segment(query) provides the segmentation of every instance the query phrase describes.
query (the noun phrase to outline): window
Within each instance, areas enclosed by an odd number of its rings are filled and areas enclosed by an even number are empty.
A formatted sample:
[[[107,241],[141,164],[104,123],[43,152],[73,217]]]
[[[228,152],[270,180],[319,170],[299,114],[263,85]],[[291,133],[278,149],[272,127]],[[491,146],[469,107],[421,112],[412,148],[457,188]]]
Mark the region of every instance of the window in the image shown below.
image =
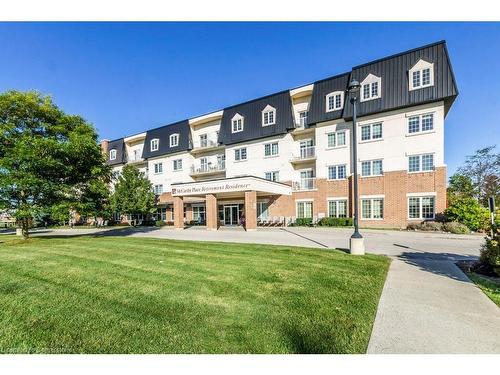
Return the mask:
[[[383,198],[373,198],[371,199],[361,199],[361,218],[370,220],[371,219],[383,219]]]
[[[140,160],[140,151],[138,150],[133,150],[133,160],[135,161]]]
[[[159,185],[154,185],[154,194],[157,195],[161,195],[163,192],[163,185],[161,184],[157,184]]]
[[[170,147],[177,147],[179,142],[179,134],[171,134],[169,140]]]
[[[312,214],[313,202],[309,201],[301,201],[297,202],[297,217],[300,218],[312,218]]]
[[[279,151],[278,146],[278,142],[274,142],[276,143],[269,143],[264,145],[265,156],[274,156],[278,155]]]
[[[432,196],[426,196],[422,197],[408,197],[408,215],[409,219],[418,219],[422,220],[427,219],[434,219],[435,215],[435,198]]]
[[[339,131],[341,132],[337,132],[327,133],[327,136],[328,148],[332,148],[341,146],[345,146],[346,142],[346,140],[345,131]]]
[[[266,126],[275,124],[276,116],[276,109],[269,105],[262,111],[262,126]]]
[[[409,74],[409,91],[423,88],[433,86],[433,64],[421,59],[410,69]]]
[[[408,172],[419,172],[423,171],[425,172],[434,170],[434,154],[424,154],[420,155],[413,155],[408,157]]]
[[[235,149],[235,160],[237,161],[246,160],[247,158],[247,149],[245,148],[241,148],[239,149]]]
[[[279,171],[273,171],[269,172],[265,172],[265,179],[271,181],[275,181],[275,182],[279,181]]]
[[[207,134],[201,134],[199,137],[200,143],[200,147],[207,147],[208,145],[208,138]]]
[[[173,170],[176,171],[182,170],[182,159],[175,159],[177,160],[173,160]]]
[[[301,111],[303,112],[299,112],[299,126],[302,127],[306,127],[307,125],[307,123],[308,111]]]
[[[117,154],[117,153],[116,149],[113,149],[109,151],[109,159],[112,160],[116,160]]]
[[[361,164],[361,174],[363,177],[372,176],[379,176],[383,174],[383,166],[381,158],[380,160],[364,161]]]
[[[328,216],[331,217],[339,217],[343,218],[347,217],[347,200],[343,199],[341,200],[328,200]]]
[[[371,140],[382,139],[382,124],[380,123],[377,123],[373,124],[365,125],[361,126],[361,141],[366,141]]]
[[[258,220],[267,220],[268,216],[268,203],[264,202],[257,202],[257,216]]]
[[[408,118],[408,133],[412,134],[420,132],[425,132],[433,130],[433,126],[434,120],[432,112],[431,114],[427,114],[412,116]]]
[[[193,221],[200,223],[205,223],[206,219],[206,213],[205,206],[203,205],[194,205],[192,206],[193,214]]]
[[[150,142],[150,151],[158,151],[159,147],[159,139],[152,139]]]
[[[154,172],[155,174],[159,174],[163,173],[163,163],[159,162],[161,163],[155,163],[154,166]]]
[[[333,166],[328,166],[328,179],[330,180],[345,179],[346,177],[346,165],[335,165]]]
[[[376,76],[370,73],[361,84],[362,88],[362,93],[360,101],[365,101],[380,98],[381,96],[381,78]]]
[[[236,114],[232,119],[232,133],[235,133],[243,131],[244,121],[244,119],[242,115]]]
[[[326,97],[326,112],[334,111],[339,110],[343,108],[344,95],[344,91],[338,91],[330,93]]]

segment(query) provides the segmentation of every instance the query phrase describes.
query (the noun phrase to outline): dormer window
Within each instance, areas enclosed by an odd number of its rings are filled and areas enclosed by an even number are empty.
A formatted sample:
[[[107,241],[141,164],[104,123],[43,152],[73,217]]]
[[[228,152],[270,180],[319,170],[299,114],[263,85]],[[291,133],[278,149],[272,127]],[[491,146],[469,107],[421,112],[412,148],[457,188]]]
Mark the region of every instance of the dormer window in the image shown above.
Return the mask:
[[[171,134],[169,138],[169,143],[170,147],[177,147],[179,143],[179,134],[175,133],[176,134]]]
[[[339,110],[343,108],[344,96],[344,92],[342,91],[336,91],[326,95],[326,112],[329,112]]]
[[[112,160],[116,160],[117,154],[116,149],[113,149],[109,151],[109,159]]]
[[[152,139],[150,142],[150,150],[153,151],[158,151],[159,147],[159,139]]]
[[[426,61],[421,58],[409,71],[409,89],[410,91],[422,88],[433,86],[434,82],[434,71],[433,64]]]
[[[381,98],[381,78],[370,73],[361,84],[362,89],[361,91],[361,95],[360,102]]]
[[[276,110],[273,106],[267,105],[262,112],[262,126],[274,125],[276,120]]]
[[[234,115],[231,121],[232,125],[232,133],[235,133],[243,131],[244,123],[244,118],[238,113]]]

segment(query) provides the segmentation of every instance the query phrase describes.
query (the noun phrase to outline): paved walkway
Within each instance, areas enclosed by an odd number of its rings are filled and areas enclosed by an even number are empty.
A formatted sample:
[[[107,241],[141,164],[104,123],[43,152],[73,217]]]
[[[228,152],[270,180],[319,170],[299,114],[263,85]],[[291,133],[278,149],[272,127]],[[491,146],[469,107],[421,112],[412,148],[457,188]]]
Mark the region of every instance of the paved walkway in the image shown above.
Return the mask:
[[[483,240],[481,236],[456,235],[437,233],[420,233],[401,231],[363,230],[367,251],[390,256],[392,261],[379,305],[367,353],[500,353],[500,309],[481,292],[454,264],[461,259],[475,259],[479,254],[479,247]],[[116,230],[86,230],[80,229],[70,230],[41,231],[35,235],[115,235],[143,237],[271,244],[347,249],[351,229],[308,228],[265,229],[247,233],[240,229],[223,229],[216,232],[207,231],[202,228],[192,228],[182,231],[177,231],[171,228],[124,228]]]

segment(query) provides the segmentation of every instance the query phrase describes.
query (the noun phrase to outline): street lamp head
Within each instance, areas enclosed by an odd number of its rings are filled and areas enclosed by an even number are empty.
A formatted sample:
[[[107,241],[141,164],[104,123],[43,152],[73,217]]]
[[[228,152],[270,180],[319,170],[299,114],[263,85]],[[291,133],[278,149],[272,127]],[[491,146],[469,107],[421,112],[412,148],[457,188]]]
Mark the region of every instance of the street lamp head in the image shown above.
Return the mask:
[[[356,95],[359,91],[361,86],[359,82],[356,79],[352,79],[352,80],[349,85],[348,90],[350,94]]]

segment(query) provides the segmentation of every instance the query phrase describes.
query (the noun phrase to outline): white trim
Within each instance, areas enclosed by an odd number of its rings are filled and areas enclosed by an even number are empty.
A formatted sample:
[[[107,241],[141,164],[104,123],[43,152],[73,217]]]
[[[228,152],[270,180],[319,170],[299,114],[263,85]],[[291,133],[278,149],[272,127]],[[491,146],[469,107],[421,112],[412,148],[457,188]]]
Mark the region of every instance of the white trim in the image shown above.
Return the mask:
[[[304,198],[300,199],[295,199],[296,204],[298,202],[314,202],[315,199],[313,198]]]
[[[159,149],[159,139],[157,138],[153,138],[155,139],[151,139],[150,144],[150,150],[151,152],[158,151]],[[157,147],[153,147],[153,144],[157,145],[155,146]]]
[[[238,113],[237,113],[232,117],[231,122],[231,132],[234,133],[242,132],[244,129],[244,117]],[[241,129],[239,129],[235,130],[234,126],[234,122],[238,120],[241,120]]]
[[[420,59],[418,62],[411,67],[408,73],[409,91],[417,90],[428,87],[434,86],[434,64],[426,61],[424,59]],[[423,83],[423,70],[429,69],[430,73],[429,78],[429,83],[425,85]],[[419,72],[419,85],[414,87],[413,76],[413,72]]]
[[[436,216],[436,200],[434,195],[420,195],[416,196],[407,196],[407,220],[412,221],[434,220]],[[427,198],[425,197],[430,197],[434,198],[433,207],[433,213],[432,217],[428,218],[424,218],[422,214],[423,209],[422,202],[422,198]],[[410,215],[410,207],[409,199],[411,199],[412,198],[420,198],[419,201],[419,217],[415,218],[411,218]]]
[[[335,91],[330,93],[325,96],[325,112],[330,112],[337,111],[342,109],[344,105],[344,92],[342,91]],[[341,103],[339,107],[336,106],[336,96],[340,94],[341,99]],[[334,98],[334,106],[331,110],[329,107],[329,101],[330,97]]]
[[[327,197],[327,201],[342,200],[348,200],[348,197]]]
[[[407,193],[406,196],[409,197],[413,197],[430,196],[435,196],[438,194],[435,192],[423,192],[421,193]]]
[[[363,102],[378,99],[382,97],[381,93],[382,91],[381,77],[379,77],[373,74],[369,74],[361,83],[360,98],[360,102]],[[365,85],[369,85],[369,96],[366,98],[364,98],[364,87]],[[372,95],[373,83],[377,83],[378,85],[377,91],[377,95]]]
[[[169,147],[177,147],[179,144],[179,133],[174,133],[169,136]],[[173,144],[173,140],[175,139],[176,140],[175,144]]]
[[[423,109],[415,111],[405,113],[405,118],[420,116],[430,114],[434,114],[438,113],[434,110],[435,111],[430,111],[427,109]]]
[[[110,162],[112,160],[116,160],[117,156],[117,150],[115,149],[111,149],[109,152],[109,158]]]
[[[268,126],[275,125],[276,123],[276,109],[270,105],[267,105],[261,112],[261,120],[262,126]],[[272,122],[265,123],[265,114],[267,113],[271,113],[273,114],[272,118],[273,117]],[[269,120],[269,115],[268,118]]]
[[[359,199],[370,199],[385,198],[385,195],[360,195]]]

